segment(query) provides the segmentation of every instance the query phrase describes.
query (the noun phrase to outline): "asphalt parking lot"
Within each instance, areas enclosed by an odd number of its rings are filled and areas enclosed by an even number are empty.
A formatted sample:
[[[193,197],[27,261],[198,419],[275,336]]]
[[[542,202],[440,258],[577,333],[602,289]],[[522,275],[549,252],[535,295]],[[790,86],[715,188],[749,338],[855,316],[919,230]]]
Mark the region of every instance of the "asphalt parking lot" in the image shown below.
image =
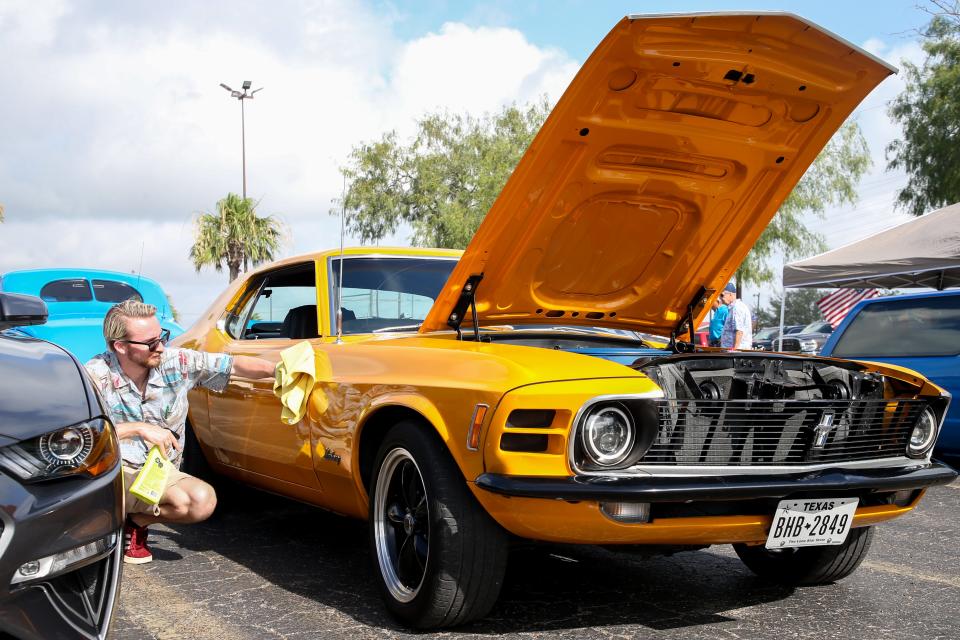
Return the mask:
[[[411,634],[400,627],[386,614],[372,581],[365,524],[253,491],[223,506],[212,520],[198,525],[152,528],[153,564],[126,567],[121,602],[110,638],[132,639],[389,638],[420,637],[465,638],[501,636],[521,638],[834,638],[845,640],[891,638],[960,638],[960,486],[960,481],[930,490],[916,512],[880,527],[870,554],[859,570],[839,584],[793,590],[754,578],[727,546],[649,559],[596,547],[518,547],[512,555],[506,582],[497,605],[487,618],[469,626],[434,634]]]

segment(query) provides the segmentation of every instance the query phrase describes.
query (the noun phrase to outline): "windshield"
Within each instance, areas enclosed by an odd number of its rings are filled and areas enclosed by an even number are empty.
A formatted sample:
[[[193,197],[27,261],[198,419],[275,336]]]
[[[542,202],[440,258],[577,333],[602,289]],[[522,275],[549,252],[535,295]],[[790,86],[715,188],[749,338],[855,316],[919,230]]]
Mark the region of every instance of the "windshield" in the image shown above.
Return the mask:
[[[828,333],[832,332],[832,326],[828,323],[821,321],[816,321],[805,326],[797,333]]]
[[[446,282],[457,260],[450,258],[416,257],[399,256],[353,257],[344,257],[343,289],[340,301],[343,320],[343,334],[357,334],[406,329],[416,330],[423,321]],[[335,256],[329,260],[331,317],[336,317],[336,306],[340,258]]]
[[[763,340],[771,338],[775,336],[778,331],[778,327],[770,327],[766,328],[762,328],[755,334],[754,339],[757,340]]]

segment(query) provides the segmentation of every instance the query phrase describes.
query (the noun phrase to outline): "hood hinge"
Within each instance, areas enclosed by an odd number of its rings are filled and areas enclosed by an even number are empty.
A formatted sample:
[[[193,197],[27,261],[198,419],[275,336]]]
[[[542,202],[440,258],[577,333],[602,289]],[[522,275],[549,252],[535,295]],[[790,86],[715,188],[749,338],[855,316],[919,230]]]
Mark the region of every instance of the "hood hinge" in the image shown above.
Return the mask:
[[[693,320],[696,314],[704,305],[707,299],[713,296],[716,290],[701,286],[700,288],[688,304],[686,314],[680,320],[671,333],[670,341],[668,347],[674,353],[694,350],[691,348],[685,349],[679,347],[676,339],[677,335],[687,330],[689,331],[689,347],[693,347],[695,340],[695,328],[693,324]]]
[[[458,339],[462,340],[461,326],[468,306],[470,307],[473,325],[475,341],[479,342],[479,328],[476,310],[476,303],[475,299],[477,287],[483,278],[483,273],[469,276],[467,280],[462,287],[457,301],[447,320],[447,325],[456,330]]]

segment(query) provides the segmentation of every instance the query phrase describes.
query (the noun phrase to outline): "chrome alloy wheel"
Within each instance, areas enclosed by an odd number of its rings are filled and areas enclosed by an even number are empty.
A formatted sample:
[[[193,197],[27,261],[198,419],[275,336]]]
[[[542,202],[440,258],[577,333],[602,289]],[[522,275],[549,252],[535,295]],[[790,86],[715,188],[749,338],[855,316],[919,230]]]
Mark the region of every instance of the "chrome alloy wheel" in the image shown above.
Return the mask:
[[[392,450],[384,457],[374,490],[374,534],[379,565],[386,585],[392,597],[401,602],[409,602],[416,597],[424,581],[429,553],[429,509],[424,482],[418,466],[409,452],[401,447]]]

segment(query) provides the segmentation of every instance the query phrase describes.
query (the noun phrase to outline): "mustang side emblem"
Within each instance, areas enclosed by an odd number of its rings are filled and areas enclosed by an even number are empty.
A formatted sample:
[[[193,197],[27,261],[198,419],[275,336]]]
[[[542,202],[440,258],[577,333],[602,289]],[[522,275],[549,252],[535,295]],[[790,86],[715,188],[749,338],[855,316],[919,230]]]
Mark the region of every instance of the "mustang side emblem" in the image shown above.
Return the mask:
[[[831,411],[825,411],[822,415],[820,421],[814,429],[813,449],[818,450],[822,450],[825,446],[830,433],[834,427],[834,413]]]

